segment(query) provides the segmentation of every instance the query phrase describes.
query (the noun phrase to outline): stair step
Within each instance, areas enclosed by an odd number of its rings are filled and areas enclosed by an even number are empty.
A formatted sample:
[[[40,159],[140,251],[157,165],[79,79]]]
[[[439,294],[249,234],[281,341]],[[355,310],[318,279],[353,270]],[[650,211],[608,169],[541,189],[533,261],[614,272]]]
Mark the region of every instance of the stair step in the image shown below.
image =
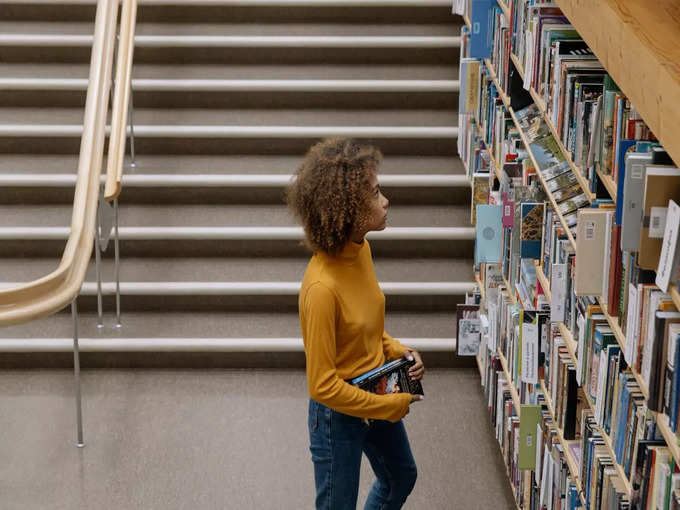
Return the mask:
[[[291,227],[297,224],[284,204],[278,205],[258,205],[254,204],[238,205],[225,204],[215,205],[179,205],[168,207],[149,205],[128,204],[119,208],[120,226],[125,227],[180,227],[184,228],[227,227],[240,227],[247,228],[264,226],[273,227]],[[469,208],[465,206],[438,206],[421,205],[417,206],[393,206],[388,209],[388,227],[399,227],[452,228],[469,225]],[[49,227],[70,225],[73,206],[68,204],[51,204],[49,205],[0,205],[0,227]]]
[[[236,65],[210,66],[190,64],[178,65],[146,64],[135,62],[133,69],[133,80],[187,80],[199,78],[206,80],[322,80],[378,80],[391,81],[415,79],[430,81],[458,81],[458,67],[450,65],[425,65],[418,63],[409,66],[397,65],[370,65],[362,63],[338,65],[324,64],[277,65]],[[89,63],[73,64],[40,63],[42,64],[0,62],[0,75],[9,79],[87,79],[89,75]]]
[[[218,45],[226,47],[241,46],[276,46],[280,44],[293,47],[310,46],[335,47],[339,45],[357,47],[368,46],[377,47],[398,45],[405,46],[459,45],[460,26],[453,17],[450,23],[437,25],[412,23],[405,24],[371,23],[365,19],[358,23],[329,22],[323,23],[257,23],[203,22],[199,24],[185,23],[160,23],[140,22],[135,25],[135,48],[160,45]],[[91,45],[94,28],[94,22],[79,22],[29,21],[19,24],[9,21],[0,21],[0,44],[15,45]]]
[[[122,328],[115,328],[115,316],[108,307],[104,316],[104,328],[97,328],[97,313],[80,313],[79,335],[85,338],[262,338],[296,338],[301,336],[298,311],[282,313],[272,312],[246,312],[232,313],[210,312],[129,312],[122,315]],[[400,311],[386,314],[386,330],[396,338],[452,338],[456,336],[455,315],[450,312],[418,313]],[[67,338],[73,336],[73,323],[69,307],[61,312],[26,324],[3,327],[0,331],[0,338]]]
[[[210,258],[134,257],[122,256],[120,266],[120,280],[130,282],[161,282],[166,281],[189,282],[227,282],[248,281],[252,282],[301,281],[311,254],[298,257],[271,257],[259,259],[232,257],[226,258]],[[374,258],[374,265],[378,280],[388,282],[434,282],[473,281],[472,260],[468,258],[456,259],[415,257],[411,258]],[[41,277],[55,270],[59,262],[57,258],[22,258],[0,258],[0,282],[28,282]],[[114,263],[109,249],[102,260],[101,273],[104,282],[111,282],[114,277]],[[85,277],[85,282],[96,282],[95,262],[92,258]]]
[[[451,15],[450,0],[396,0],[392,1],[360,0],[336,1],[320,0],[280,1],[208,0],[139,1],[138,22],[179,22],[183,23],[223,21],[229,23],[288,23],[363,22],[370,20],[375,23],[426,23],[437,24],[463,21],[460,17]],[[49,1],[36,1],[16,0],[3,7],[3,19],[17,21],[93,21],[95,12],[95,2],[87,0]]]
[[[247,174],[251,175],[268,174],[290,175],[302,161],[304,153],[293,155],[259,155],[165,155],[137,154],[135,169],[125,168],[126,175],[145,174],[170,174],[181,175],[194,173],[215,175],[228,174]],[[0,159],[0,174],[51,174],[75,173],[78,165],[78,154],[67,155],[61,154],[1,154]],[[456,156],[386,155],[379,170],[379,175],[396,174],[404,175],[413,174],[445,174],[464,175],[464,169],[461,160]]]

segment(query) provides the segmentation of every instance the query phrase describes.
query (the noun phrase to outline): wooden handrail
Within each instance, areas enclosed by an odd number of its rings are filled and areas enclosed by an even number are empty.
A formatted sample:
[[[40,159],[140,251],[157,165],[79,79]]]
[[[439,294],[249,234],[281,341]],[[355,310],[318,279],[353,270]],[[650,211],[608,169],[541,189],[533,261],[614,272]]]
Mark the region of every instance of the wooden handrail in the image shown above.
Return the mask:
[[[64,308],[78,295],[83,282],[92,251],[99,192],[110,84],[110,79],[117,18],[118,0],[98,0],[90,67],[89,84],[86,101],[82,136],[70,234],[59,265],[55,271],[41,278],[14,288],[0,291],[0,326],[22,323],[49,315]]]
[[[131,90],[131,73],[134,48],[134,42],[137,8],[137,0],[122,0],[120,29],[116,71],[115,88],[111,119],[111,126],[104,197],[108,201],[112,201],[118,197],[122,189],[123,166],[126,143],[128,113]]]

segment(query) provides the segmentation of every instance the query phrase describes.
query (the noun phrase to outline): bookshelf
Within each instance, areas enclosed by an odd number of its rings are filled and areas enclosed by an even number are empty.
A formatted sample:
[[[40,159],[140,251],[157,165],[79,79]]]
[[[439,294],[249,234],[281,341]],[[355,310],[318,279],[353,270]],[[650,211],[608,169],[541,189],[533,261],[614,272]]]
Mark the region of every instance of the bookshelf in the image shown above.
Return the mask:
[[[593,51],[611,77],[617,84],[648,126],[676,163],[680,166],[680,138],[674,135],[675,124],[680,118],[680,50],[680,11],[676,0],[660,0],[656,2],[645,0],[556,0],[557,4]],[[517,55],[524,55],[521,45],[516,56],[504,46],[507,36],[497,31],[494,40],[494,51],[499,51],[500,58],[495,55],[491,58],[482,59],[487,77],[481,80],[482,89],[486,91],[487,97],[493,97],[488,91],[490,79],[498,93],[498,97],[506,109],[494,107],[500,103],[490,102],[486,113],[487,103],[479,109],[484,120],[491,126],[507,122],[511,118],[523,145],[518,151],[520,160],[528,158],[537,171],[537,177],[546,193],[546,200],[552,207],[554,213],[553,218],[557,217],[571,248],[576,249],[576,240],[570,231],[564,217],[559,211],[557,199],[563,201],[560,185],[555,187],[555,181],[549,182],[556,191],[553,195],[549,188],[537,162],[542,156],[539,144],[531,145],[536,135],[532,128],[523,131],[517,115],[511,105],[510,97],[500,85],[502,79],[508,78],[502,73],[506,71],[507,59],[511,60],[523,80],[525,75],[523,63]],[[556,143],[551,149],[554,155],[560,153],[567,162],[572,173],[570,186],[577,181],[588,200],[592,203],[596,198],[595,193],[591,192],[589,178],[595,178],[591,172],[595,172],[615,204],[621,197],[617,197],[617,183],[612,177],[588,166],[582,150],[573,148],[575,135],[566,131],[562,121],[553,123],[554,113],[548,114],[545,98],[530,86],[528,93],[535,106],[537,112],[530,112],[534,121],[541,119],[541,131],[550,132]],[[571,493],[575,498],[575,487],[585,507],[585,496],[591,492],[593,486],[584,482],[581,477],[577,451],[572,452],[569,441],[565,441],[563,431],[558,427],[551,395],[545,384],[557,384],[557,388],[550,388],[560,396],[557,400],[561,409],[560,398],[567,394],[573,397],[572,389],[565,389],[564,380],[552,378],[548,380],[539,380],[540,388],[545,396],[543,414],[547,408],[564,452],[564,459],[560,459],[562,470],[567,469],[573,482],[570,489]],[[597,425],[593,429],[603,438],[605,455],[612,458],[617,474],[623,485],[620,490],[625,492],[630,499],[633,495],[632,481],[637,482],[640,476],[631,471],[630,480],[621,464],[625,464],[623,459],[619,465],[616,458],[613,439],[620,440],[620,434],[630,434],[636,430],[636,422],[626,421],[625,408],[623,418],[616,422],[611,418],[611,436],[606,432],[607,424]],[[678,465],[680,462],[680,436],[673,431],[666,414],[647,411],[645,426],[650,425],[655,422],[657,431],[666,441],[670,454]],[[521,406],[519,394],[531,395],[531,384],[528,388],[523,384],[515,386],[510,376],[509,366],[516,367],[518,362],[517,356],[520,351],[508,349],[508,359],[503,355],[503,350],[499,348],[496,353],[490,353],[491,357],[497,356],[509,385],[513,404],[519,417]],[[565,323],[561,322],[553,322],[557,329],[567,351],[568,357],[560,350],[561,366],[569,365],[567,358],[581,369],[591,363],[590,353],[581,353],[582,363],[579,365],[579,343]],[[597,297],[597,302],[617,342],[621,348],[621,357],[626,351],[626,338],[618,318],[609,314],[607,307],[603,306],[602,297]],[[512,18],[508,5],[518,5],[507,0],[497,0],[499,9],[494,10],[492,15],[497,17],[494,25],[490,20],[490,27],[500,31],[508,27],[501,20],[500,10],[508,21]],[[540,262],[535,260],[536,278],[550,304],[552,300],[550,283]],[[500,139],[491,144],[483,143],[490,155],[490,160],[494,166],[496,176],[500,177],[504,172],[504,162],[494,154],[491,145],[498,147],[505,147]],[[515,287],[514,277],[507,276],[513,283],[502,277],[508,295],[504,303],[509,301],[514,305],[524,306]],[[641,374],[637,372],[634,366],[627,369],[626,377],[634,377],[645,400],[649,402],[649,391]],[[571,260],[567,243],[560,238],[551,224],[552,240],[556,238],[559,251],[559,263],[564,263],[564,258]],[[603,416],[596,413],[596,405],[586,393],[588,384],[578,388],[579,396],[595,417],[596,421],[600,421]],[[680,311],[680,293],[673,283],[668,291],[676,308]],[[509,146],[518,147],[517,135],[512,128],[510,136],[505,135],[505,141],[509,141]],[[572,305],[572,310],[582,321],[584,312],[580,311]],[[524,342],[520,333],[515,333],[512,342]],[[607,407],[604,414],[608,423],[613,409]],[[508,311],[504,319],[509,325],[513,311]],[[514,230],[518,229],[516,218],[512,236],[513,242],[516,242]],[[596,399],[599,406],[603,405],[601,392]],[[502,124],[498,129],[498,133],[504,133],[506,124]],[[483,360],[478,360],[480,373],[484,367]],[[608,378],[611,371],[599,371]],[[484,282],[478,279],[480,289],[484,289]],[[556,126],[563,132],[564,144]],[[575,151],[574,159],[566,146]],[[506,333],[496,333],[500,335],[507,334],[509,339],[511,334],[506,328]],[[575,217],[566,216],[574,225]],[[500,312],[495,312],[494,317],[499,320]],[[511,24],[509,37],[514,37]],[[529,51],[526,62],[533,58]],[[554,178],[554,174],[546,174],[546,178]],[[582,469],[592,469],[589,465],[583,465]],[[492,61],[499,67],[498,75]],[[517,251],[512,251],[511,257],[517,256]],[[583,167],[575,163],[575,160],[583,163]],[[476,132],[481,133],[478,122]],[[506,192],[508,188],[501,187],[501,191]],[[528,72],[537,64],[532,63]],[[507,266],[503,266],[503,271],[507,273]],[[593,101],[592,96],[587,96],[589,101]],[[520,193],[519,200],[526,196]],[[532,148],[537,150],[536,155],[532,152]],[[509,174],[514,169],[508,167]],[[539,82],[544,83],[543,79],[539,77]],[[530,347],[535,353],[536,347]],[[617,448],[621,448],[621,444],[617,443]],[[649,429],[643,434],[650,434]],[[546,130],[542,123],[548,125]],[[618,370],[618,360],[615,365]],[[625,441],[631,441],[623,436]],[[629,443],[626,448],[632,448]],[[559,337],[555,331],[555,338]],[[515,321],[514,328],[518,327]],[[528,402],[532,402],[530,396]]]
[[[468,28],[469,29],[471,29],[471,23],[469,18],[468,15],[465,14],[462,16],[465,24]]]
[[[652,2],[645,0],[557,0],[558,5],[602,63],[617,84],[631,101],[676,163],[680,163],[680,139],[677,135],[677,121],[680,116],[680,15],[676,0],[657,0]]]

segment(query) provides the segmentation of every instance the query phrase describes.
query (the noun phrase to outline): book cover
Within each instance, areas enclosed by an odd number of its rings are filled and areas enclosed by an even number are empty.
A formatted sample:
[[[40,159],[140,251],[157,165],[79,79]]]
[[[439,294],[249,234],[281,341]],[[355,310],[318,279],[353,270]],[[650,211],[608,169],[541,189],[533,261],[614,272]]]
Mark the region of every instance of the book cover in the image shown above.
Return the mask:
[[[400,358],[352,379],[349,383],[371,393],[382,395],[398,393],[408,393],[422,395],[424,394],[420,381],[412,380],[408,375],[408,369],[415,364],[415,360],[410,361],[405,358]]]
[[[536,259],[540,258],[542,239],[544,208],[544,203],[524,202],[520,204],[521,212],[521,225],[520,229],[521,233],[520,248],[520,258]]]
[[[665,229],[661,253],[657,269],[655,282],[660,289],[667,293],[671,278],[675,278],[677,274],[678,268],[679,253],[677,249],[678,239],[678,232],[680,229],[680,208],[674,200],[669,200]]]
[[[489,174],[485,173],[478,173],[473,175],[472,182],[472,192],[471,215],[471,224],[476,224],[476,205],[484,205],[488,204],[489,194]]]
[[[536,469],[536,452],[538,439],[537,434],[538,426],[540,419],[541,405],[531,405],[523,404],[520,409],[519,442],[518,469],[527,469],[532,470]]]
[[[675,386],[675,372],[677,352],[677,343],[680,338],[680,324],[676,323],[669,325],[666,338],[667,344],[667,352],[666,363],[664,373],[664,381],[663,404],[662,410],[669,418],[671,428],[673,428],[673,405],[677,389]]]
[[[576,258],[575,289],[576,296],[589,295],[601,295],[604,277],[602,267],[607,248],[606,243],[606,233],[607,217],[613,212],[603,209],[595,209],[585,208],[578,211]]]
[[[491,53],[493,46],[493,37],[489,37],[490,23],[489,18],[493,9],[496,5],[496,0],[474,0],[471,5],[470,19],[471,25],[469,56],[473,58],[483,59],[491,57]]]
[[[657,269],[663,243],[663,230],[661,222],[669,201],[680,196],[680,169],[668,166],[648,165],[645,180],[643,221],[640,233],[638,252],[638,265],[644,269],[653,270]]]
[[[643,205],[646,165],[651,164],[652,157],[651,153],[634,152],[625,154],[625,163],[623,194],[620,200],[622,204],[621,221],[622,230],[621,235],[621,251],[637,252],[639,244],[641,226],[643,217]]]
[[[475,264],[478,269],[480,263],[486,262],[497,263],[501,262],[502,220],[502,206],[498,205],[477,205],[477,212],[475,254]]]
[[[653,344],[651,350],[651,368],[648,381],[648,399],[647,403],[650,410],[661,412],[663,411],[664,377],[664,371],[666,367],[668,354],[668,326],[672,323],[676,323],[680,322],[680,312],[672,312],[656,311],[655,316],[654,333]]]

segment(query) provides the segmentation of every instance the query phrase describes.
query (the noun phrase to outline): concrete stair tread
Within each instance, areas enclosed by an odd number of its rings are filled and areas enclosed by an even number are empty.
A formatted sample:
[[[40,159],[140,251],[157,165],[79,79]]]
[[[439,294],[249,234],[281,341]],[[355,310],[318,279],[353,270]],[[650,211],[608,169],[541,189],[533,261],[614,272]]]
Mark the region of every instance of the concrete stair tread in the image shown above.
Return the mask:
[[[205,156],[178,155],[174,156],[141,154],[136,157],[136,169],[125,168],[125,173],[130,174],[152,173],[169,174],[189,174],[194,173],[219,174],[292,174],[302,160],[302,154],[273,156],[245,155]],[[379,171],[383,174],[464,174],[464,168],[459,158],[455,156],[410,156],[388,155],[384,159]],[[58,154],[42,155],[24,155],[0,154],[0,173],[6,174],[33,173],[76,173],[79,156]]]
[[[250,79],[284,79],[288,80],[299,79],[343,79],[408,80],[416,78],[422,80],[458,80],[458,66],[430,65],[368,65],[364,64],[326,65],[322,64],[278,65],[223,65],[225,66],[187,64],[181,65],[168,65],[135,63],[133,70],[133,79],[220,79],[224,80],[233,79],[243,80]],[[37,64],[17,63],[0,63],[0,76],[7,78],[76,78],[87,79],[89,72],[89,64],[72,63],[66,64],[44,63]]]
[[[405,24],[347,23],[283,23],[279,24],[267,23],[202,23],[198,24],[158,23],[139,22],[134,33],[138,36],[160,35],[173,36],[210,36],[214,35],[227,36],[321,36],[365,37],[378,36],[425,36],[429,37],[446,36],[459,36],[461,27],[453,18],[450,24]],[[0,34],[55,35],[92,35],[94,31],[94,23],[82,22],[47,22],[35,21],[18,24],[11,22],[0,22]]]
[[[136,108],[134,115],[135,126],[319,126],[346,126],[369,127],[373,126],[398,127],[457,127],[457,113],[450,111],[418,110],[337,110],[331,109],[285,110],[240,109],[224,110],[196,109],[144,109]],[[73,126],[82,126],[84,108],[0,108],[1,124],[8,125],[16,124],[38,126],[66,125]]]
[[[302,336],[297,312],[280,313],[172,312],[129,312],[122,316],[123,328],[115,328],[115,315],[107,309],[104,319],[105,328],[96,328],[97,318],[96,313],[80,313],[79,332],[80,337],[101,338],[246,338],[294,338]],[[455,338],[455,313],[412,313],[395,311],[386,314],[385,330],[395,337],[426,338]],[[67,338],[73,335],[73,324],[69,308],[61,313],[37,320],[31,323],[0,328],[0,338]]]
[[[120,225],[156,227],[168,226],[187,227],[254,227],[258,226],[287,227],[298,226],[284,205],[178,205],[167,207],[161,207],[153,205],[120,205]],[[469,227],[469,209],[468,205],[456,206],[391,206],[388,211],[388,227]],[[73,208],[68,204],[50,204],[48,205],[0,205],[0,227],[65,227],[70,225]]]
[[[309,261],[309,257],[292,257],[250,258],[240,257],[218,258],[122,257],[120,268],[121,282],[300,282]],[[459,259],[414,257],[410,258],[378,258],[374,260],[376,275],[380,282],[440,282],[473,281],[472,260],[464,258]],[[0,282],[28,282],[50,273],[57,267],[59,260],[47,258],[0,258]],[[114,276],[114,264],[110,248],[102,262],[102,278],[104,282],[111,282]],[[85,282],[96,282],[95,264],[92,258],[85,278]]]

